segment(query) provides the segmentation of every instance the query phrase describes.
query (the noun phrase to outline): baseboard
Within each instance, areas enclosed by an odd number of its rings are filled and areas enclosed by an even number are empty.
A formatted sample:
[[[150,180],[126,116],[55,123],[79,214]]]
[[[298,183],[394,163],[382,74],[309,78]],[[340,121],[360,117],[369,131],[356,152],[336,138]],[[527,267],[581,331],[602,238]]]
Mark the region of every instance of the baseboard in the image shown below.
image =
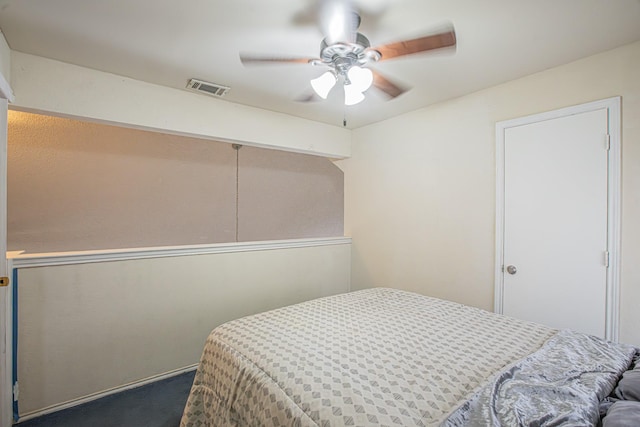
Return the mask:
[[[199,365],[196,364],[185,367],[161,374],[113,388],[75,399],[34,411],[21,415],[17,424],[41,416],[73,407],[115,394],[133,389],[195,370]]]

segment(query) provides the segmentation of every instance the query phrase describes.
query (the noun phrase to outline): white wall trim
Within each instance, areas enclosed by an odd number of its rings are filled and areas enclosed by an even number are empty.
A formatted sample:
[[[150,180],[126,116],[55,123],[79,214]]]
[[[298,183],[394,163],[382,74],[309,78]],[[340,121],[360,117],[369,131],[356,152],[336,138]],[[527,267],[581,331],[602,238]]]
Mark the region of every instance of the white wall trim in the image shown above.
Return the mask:
[[[48,266],[78,264],[114,261],[197,255],[206,254],[241,252],[270,250],[333,245],[351,244],[351,237],[330,237],[326,238],[319,238],[245,242],[200,245],[157,247],[87,251],[52,253],[26,254],[19,252],[10,252],[7,257],[12,260],[13,268],[37,267]]]
[[[504,258],[504,153],[505,145],[504,134],[506,129],[537,122],[603,109],[608,109],[608,124],[610,139],[610,146],[608,158],[608,226],[607,249],[610,255],[609,266],[607,273],[607,289],[605,339],[616,342],[619,338],[619,318],[620,304],[619,300],[620,278],[620,273],[621,173],[621,96],[601,100],[542,113],[504,121],[496,122],[496,220],[495,225],[496,235],[495,242],[494,309],[496,313],[503,314],[504,278],[503,270]]]
[[[608,231],[609,268],[607,272],[607,313],[605,337],[615,342],[619,341],[620,305],[620,280],[621,258],[621,130],[621,96],[608,99],[608,124],[610,137],[608,187],[608,216],[609,220]]]
[[[0,427],[7,427],[11,426],[13,418],[13,338],[13,310],[12,305],[13,299],[12,284],[0,291],[3,296],[0,299],[0,336],[2,341],[1,346],[0,362]],[[10,263],[6,268],[10,269]]]
[[[12,103],[15,101],[15,97],[11,88],[11,87],[8,82],[2,74],[0,72],[0,98],[3,98],[7,100]]]
[[[57,405],[53,405],[43,409],[29,413],[20,416],[20,422],[24,421],[62,410],[67,409],[125,391],[134,389],[139,387],[186,373],[197,369],[198,364],[194,364],[189,366],[147,378],[100,392],[69,401],[61,403]]]
[[[352,239],[347,237],[317,238],[228,243],[203,245],[159,247],[103,250],[54,253],[28,254],[16,251],[7,253],[8,266],[10,273],[22,269],[33,267],[44,267],[147,259],[152,258],[182,257],[215,254],[281,250],[330,246],[338,247],[351,244]],[[26,420],[71,407],[163,379],[195,369],[196,365],[189,366],[95,393],[21,414],[20,421]],[[12,328],[11,322],[0,325],[8,332],[6,345],[8,349],[13,349]],[[7,293],[7,318],[11,320],[13,312],[11,293]],[[6,400],[2,402],[7,408],[12,409],[12,393],[2,397]],[[7,363],[10,380],[12,371],[11,358],[7,358]],[[10,410],[9,415],[14,411]]]
[[[504,134],[507,126],[506,122],[497,122],[496,127],[496,200],[495,247],[494,272],[494,312],[503,314],[503,300],[504,278],[503,270],[504,262],[504,195],[505,191],[504,174]]]
[[[13,403],[12,394],[12,366],[13,362],[12,351],[12,318],[13,314],[12,305],[12,290],[11,286],[0,288],[0,427],[7,427],[11,425],[12,419],[12,407]],[[8,98],[4,87],[6,81],[0,72],[0,253],[4,253],[6,249],[6,226],[7,208],[6,204],[7,186],[7,142]],[[10,276],[6,259],[4,254],[0,260],[0,276]]]

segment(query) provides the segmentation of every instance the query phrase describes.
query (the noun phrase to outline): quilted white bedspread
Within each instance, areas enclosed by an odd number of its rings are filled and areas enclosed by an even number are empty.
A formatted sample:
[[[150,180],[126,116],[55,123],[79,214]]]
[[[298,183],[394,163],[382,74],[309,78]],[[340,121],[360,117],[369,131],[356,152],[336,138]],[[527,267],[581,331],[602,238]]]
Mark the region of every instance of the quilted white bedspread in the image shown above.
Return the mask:
[[[180,426],[300,426],[387,425],[416,426],[437,425],[471,397],[476,390],[498,371],[539,349],[556,331],[552,329],[462,305],[398,290],[377,288],[319,299],[232,321],[215,329],[208,338]]]

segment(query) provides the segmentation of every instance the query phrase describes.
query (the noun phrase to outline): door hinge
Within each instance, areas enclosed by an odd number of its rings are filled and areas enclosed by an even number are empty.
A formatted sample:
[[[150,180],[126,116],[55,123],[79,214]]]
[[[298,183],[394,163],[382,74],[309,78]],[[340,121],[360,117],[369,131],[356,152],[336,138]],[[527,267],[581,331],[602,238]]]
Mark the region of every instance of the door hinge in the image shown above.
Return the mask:
[[[610,149],[610,136],[611,135],[607,134],[605,136],[605,147],[606,151],[609,151]]]
[[[5,276],[6,277],[0,277],[0,287],[4,287],[8,286],[10,282],[9,278]]]
[[[604,263],[606,268],[608,268],[610,263],[610,255],[609,251],[605,251],[604,254]]]
[[[16,403],[18,401],[19,397],[19,385],[17,381],[13,386],[13,399]]]

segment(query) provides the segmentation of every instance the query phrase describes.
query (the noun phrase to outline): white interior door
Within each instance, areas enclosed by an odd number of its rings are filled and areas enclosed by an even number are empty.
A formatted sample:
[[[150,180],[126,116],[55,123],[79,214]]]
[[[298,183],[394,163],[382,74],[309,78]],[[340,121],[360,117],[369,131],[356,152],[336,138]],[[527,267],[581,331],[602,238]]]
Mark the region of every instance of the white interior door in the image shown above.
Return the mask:
[[[504,128],[504,172],[502,256],[502,312],[507,315],[545,324],[557,328],[568,328],[602,337],[606,335],[607,304],[608,226],[608,108],[599,109]]]

